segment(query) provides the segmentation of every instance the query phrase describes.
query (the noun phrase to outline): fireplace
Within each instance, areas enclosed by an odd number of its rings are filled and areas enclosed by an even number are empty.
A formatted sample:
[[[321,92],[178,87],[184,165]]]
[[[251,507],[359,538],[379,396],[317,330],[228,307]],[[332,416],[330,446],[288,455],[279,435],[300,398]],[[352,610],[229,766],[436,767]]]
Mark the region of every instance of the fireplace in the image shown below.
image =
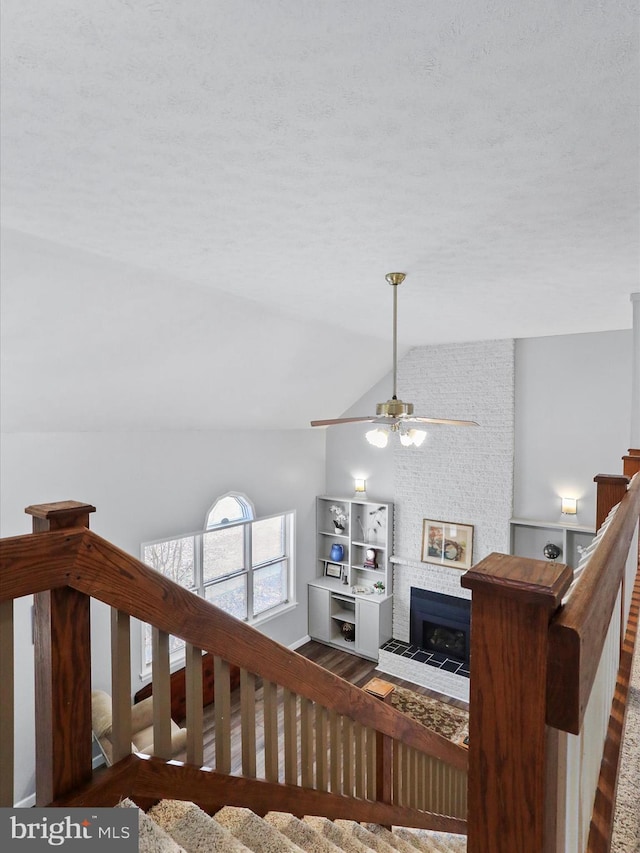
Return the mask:
[[[457,661],[469,667],[470,613],[471,604],[470,600],[447,595],[418,588],[410,587],[410,644],[416,646],[431,654],[437,661]]]

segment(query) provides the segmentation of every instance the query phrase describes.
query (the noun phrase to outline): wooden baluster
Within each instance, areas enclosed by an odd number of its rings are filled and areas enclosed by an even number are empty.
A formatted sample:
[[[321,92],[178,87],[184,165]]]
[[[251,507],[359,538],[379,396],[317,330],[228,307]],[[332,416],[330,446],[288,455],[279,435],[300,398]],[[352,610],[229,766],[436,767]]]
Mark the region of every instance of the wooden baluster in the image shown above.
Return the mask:
[[[256,711],[255,688],[255,675],[241,668],[240,673],[241,722],[242,760],[242,771],[244,776],[251,778],[256,778]]]
[[[14,719],[14,622],[13,615],[14,607],[12,599],[0,603],[0,683],[2,687],[2,701],[0,705],[0,807],[9,808],[14,806],[14,737],[15,732]]]
[[[363,800],[366,795],[365,754],[365,731],[363,725],[356,722],[354,728],[355,769],[355,796]]]
[[[342,766],[341,735],[341,717],[334,711],[330,711],[329,718],[330,744],[330,785],[332,793],[341,794],[341,789],[342,774],[341,771]]]
[[[409,776],[409,803],[413,808],[417,808],[418,800],[418,751],[411,747],[409,750],[410,765]]]
[[[427,780],[427,756],[423,753],[421,753],[419,758],[418,773],[418,791],[419,791],[417,807],[423,810],[427,810],[426,802]]]
[[[131,695],[131,668],[130,619],[129,615],[112,607],[111,612],[111,684],[112,706],[112,762],[115,763],[131,753],[132,733],[131,716],[132,712]]]
[[[171,731],[170,669],[169,635],[153,626],[152,631],[152,651],[153,713],[153,756],[168,759],[172,758]]]
[[[376,744],[376,799],[387,804],[392,802],[392,757],[393,747],[391,738],[381,733],[377,733]],[[394,685],[377,678],[373,678],[364,686],[364,690],[387,704],[391,704],[391,696],[395,689]]]
[[[265,779],[270,782],[279,782],[279,770],[278,759],[279,755],[278,736],[277,684],[270,681],[263,681],[264,732],[265,756]]]
[[[301,723],[301,783],[303,787],[312,788],[314,783],[313,763],[314,759],[313,704],[308,698],[301,697],[300,703]]]
[[[377,734],[373,729],[367,727],[366,734],[366,782],[367,798],[371,800],[375,800],[376,794],[377,770],[377,756],[376,752]]]
[[[404,805],[403,795],[404,793],[402,783],[402,765],[403,757],[401,744],[396,742],[393,746],[392,761],[392,782],[391,787],[394,805]]]
[[[461,586],[472,590],[470,707],[468,853],[539,853],[544,849],[545,809],[545,740],[546,674],[549,621],[571,582],[572,572],[566,565],[492,553],[461,577]]]
[[[297,695],[288,689],[284,689],[284,740],[285,762],[285,784],[297,785],[298,781],[298,751],[297,728]]]
[[[343,786],[342,793],[348,796],[353,796],[354,771],[353,760],[353,722],[350,718],[344,717],[343,722]]]
[[[328,791],[329,780],[328,773],[328,719],[327,710],[316,703],[316,720],[315,724],[316,746],[316,788],[321,791]]]
[[[411,791],[410,787],[411,775],[411,751],[409,747],[403,744],[402,749],[402,761],[401,765],[402,769],[402,777],[403,805],[409,807],[411,804]]]
[[[230,671],[228,662],[217,656],[214,656],[214,679],[215,703],[214,707],[215,727],[215,746],[216,770],[221,773],[227,774],[231,773],[231,720]]]
[[[35,716],[36,782],[36,806],[43,806],[90,780],[92,773],[91,666],[90,598],[68,586],[35,594],[34,603]],[[94,506],[74,501],[28,506],[24,511],[32,516],[32,532],[39,533],[76,527],[89,527],[89,515],[95,511]],[[60,732],[73,732],[73,738],[67,737],[64,744],[56,734]],[[63,684],[69,692],[63,695]]]
[[[204,725],[203,700],[203,657],[201,649],[187,643],[185,649],[185,692],[187,739],[186,748],[186,758],[188,763],[202,765],[204,760],[204,747],[203,743]]]

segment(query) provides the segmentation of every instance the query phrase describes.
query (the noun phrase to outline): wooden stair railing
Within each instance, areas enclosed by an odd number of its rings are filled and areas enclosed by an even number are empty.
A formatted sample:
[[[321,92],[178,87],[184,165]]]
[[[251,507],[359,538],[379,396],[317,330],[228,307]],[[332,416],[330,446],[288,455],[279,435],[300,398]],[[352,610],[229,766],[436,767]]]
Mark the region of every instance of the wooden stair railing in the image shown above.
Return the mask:
[[[575,812],[559,814],[562,797],[557,734],[564,732],[581,732],[597,677],[598,683],[597,705],[603,698],[608,709],[614,707],[615,672],[620,664],[620,635],[629,614],[631,585],[637,571],[637,540],[640,511],[640,473],[627,489],[628,477],[595,477],[603,491],[599,493],[598,513],[607,519],[595,547],[567,598],[563,600],[574,573],[565,565],[493,554],[463,575],[462,586],[472,589],[468,853],[561,853],[585,850],[595,787],[585,788],[574,826],[569,823]],[[599,744],[586,738],[584,749],[601,751],[589,757],[588,773],[600,766],[602,739]],[[596,706],[595,724],[604,715]],[[589,802],[586,826],[583,803]]]
[[[83,527],[63,528],[61,507],[51,505],[37,510],[39,530],[48,513],[54,512],[56,522],[49,531],[0,541],[1,599],[6,600],[33,593],[52,602],[42,609],[42,641],[37,638],[36,663],[55,661],[56,677],[44,676],[41,693],[51,710],[41,724],[42,738],[49,739],[46,761],[37,768],[37,803],[57,802],[91,783],[90,646],[85,619],[68,618],[86,610],[85,599],[96,598],[112,607],[114,730],[122,758],[129,754],[130,711],[129,616],[154,625],[154,744],[157,754],[170,757],[165,733],[170,721],[168,638],[170,633],[187,641],[187,761],[196,767],[202,762],[202,714],[201,649],[213,653],[216,683],[228,684],[230,664],[239,667],[241,676],[242,752],[243,792],[262,799],[267,785],[282,786],[277,775],[277,746],[265,744],[265,781],[256,780],[255,735],[255,684],[260,677],[265,693],[265,729],[275,731],[276,690],[283,690],[285,725],[285,786],[295,789],[314,787],[303,796],[318,801],[319,814],[335,808],[336,796],[350,798],[350,815],[370,815],[378,793],[373,783],[375,731],[388,737],[415,777],[425,780],[449,767],[455,818],[425,813],[431,804],[428,796],[410,796],[396,780],[394,800],[385,811],[395,822],[465,832],[467,751],[432,732],[327,671],[268,638],[172,582]],[[229,689],[216,696],[216,778],[230,772]],[[71,517],[82,505],[64,502]],[[167,779],[176,777],[175,768],[166,770]],[[56,632],[45,637],[48,625],[56,626]],[[81,642],[77,642],[74,631],[79,623]],[[88,673],[77,683],[75,671]],[[60,733],[74,732],[61,743]],[[212,777],[209,771],[206,784],[210,791]],[[73,745],[81,741],[85,744],[80,751]],[[72,715],[69,704],[78,706]]]

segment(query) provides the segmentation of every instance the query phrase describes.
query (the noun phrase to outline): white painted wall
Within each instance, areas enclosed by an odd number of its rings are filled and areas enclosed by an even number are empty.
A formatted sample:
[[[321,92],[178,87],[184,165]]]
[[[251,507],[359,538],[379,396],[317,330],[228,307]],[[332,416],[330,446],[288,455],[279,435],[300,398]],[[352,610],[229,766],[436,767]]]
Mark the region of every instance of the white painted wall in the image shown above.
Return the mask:
[[[632,330],[525,339],[516,341],[516,420],[515,443],[514,516],[555,521],[560,519],[560,495],[578,498],[577,523],[592,525],[595,520],[595,474],[622,474],[621,457],[629,447],[631,413],[633,338]]]
[[[314,517],[315,495],[325,490],[324,438],[321,431],[287,431],[233,432],[220,431],[132,433],[75,433],[3,434],[1,446],[0,532],[3,537],[31,532],[31,518],[23,513],[25,505],[72,498],[92,504],[98,509],[91,517],[91,528],[131,554],[139,555],[140,543],[171,534],[202,529],[206,511],[217,496],[235,488],[252,498],[258,515],[291,509],[297,510],[298,606],[295,611],[263,625],[264,633],[288,646],[307,636],[307,603],[306,584],[314,570]],[[20,802],[34,791],[33,647],[31,640],[31,598],[16,602],[16,802]],[[108,609],[99,604],[93,608],[94,687],[109,688],[108,658],[102,652],[108,645]],[[137,631],[133,630],[132,665],[133,689],[139,689],[140,655]]]

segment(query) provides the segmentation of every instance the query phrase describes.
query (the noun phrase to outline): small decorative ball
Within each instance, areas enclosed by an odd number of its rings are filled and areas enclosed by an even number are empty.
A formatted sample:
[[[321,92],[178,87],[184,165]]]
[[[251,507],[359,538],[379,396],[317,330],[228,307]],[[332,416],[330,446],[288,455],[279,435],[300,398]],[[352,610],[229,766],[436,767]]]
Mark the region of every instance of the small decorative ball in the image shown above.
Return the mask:
[[[554,560],[561,555],[561,549],[556,544],[552,543],[547,543],[543,550],[544,556],[550,560]]]

